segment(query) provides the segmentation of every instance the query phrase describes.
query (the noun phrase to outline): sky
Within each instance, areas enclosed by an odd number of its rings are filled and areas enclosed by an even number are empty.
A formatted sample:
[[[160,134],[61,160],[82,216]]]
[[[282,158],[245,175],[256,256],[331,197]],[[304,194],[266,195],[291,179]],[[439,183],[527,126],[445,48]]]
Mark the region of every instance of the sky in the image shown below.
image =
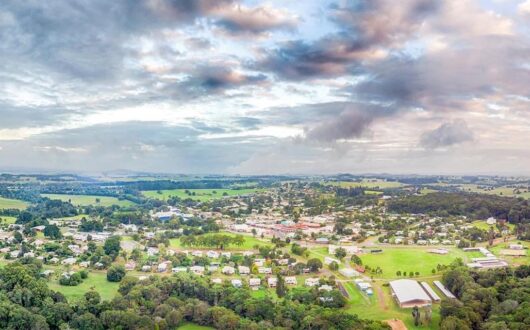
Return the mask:
[[[258,174],[319,174],[352,173],[530,175],[530,0],[303,0],[110,0],[1,0],[0,5],[0,170],[27,170],[89,172],[120,170],[173,173]]]

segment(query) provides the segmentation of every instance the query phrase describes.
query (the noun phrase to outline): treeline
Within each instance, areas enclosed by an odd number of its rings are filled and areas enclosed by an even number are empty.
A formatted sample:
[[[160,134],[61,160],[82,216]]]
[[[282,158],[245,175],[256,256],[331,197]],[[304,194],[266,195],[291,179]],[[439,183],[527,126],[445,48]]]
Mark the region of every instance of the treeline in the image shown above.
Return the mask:
[[[506,219],[511,223],[527,223],[530,219],[530,208],[528,200],[491,195],[466,193],[430,193],[432,194],[408,196],[392,200],[388,202],[388,207],[389,211],[397,213],[420,213],[441,216],[465,216],[475,219],[486,219],[489,217],[493,217],[501,219]]]
[[[530,266],[524,265],[514,269],[503,269],[483,271],[472,271],[462,265],[456,267],[444,274],[443,281],[447,288],[456,295],[457,299],[447,299],[442,301],[440,312],[442,318],[441,325],[441,330],[469,330],[473,329],[488,330],[523,330],[530,329]]]
[[[49,289],[45,280],[38,276],[41,269],[39,262],[28,260],[28,264],[12,263],[0,269],[0,329],[70,329],[93,330],[114,329],[147,330],[156,329],[165,330],[174,329],[186,321],[219,329],[236,330],[263,330],[267,329],[284,330],[293,329],[310,330],[329,329],[346,330],[353,329],[366,330],[389,329],[387,325],[377,321],[361,320],[355,315],[348,314],[340,309],[321,306],[314,302],[301,302],[309,295],[299,293],[283,298],[276,302],[269,297],[253,298],[248,288],[237,289],[228,284],[214,285],[208,279],[196,277],[190,274],[180,273],[170,277],[153,277],[141,282],[137,278],[126,277],[121,281],[118,294],[111,302],[104,302],[96,291],[89,291],[79,300],[74,303],[68,302],[63,295]]]
[[[218,234],[213,234],[209,235],[202,235],[196,236],[192,235],[186,236],[181,236],[180,241],[183,246],[196,247],[210,247],[218,249],[223,249],[231,245],[241,246],[245,243],[245,238],[241,235],[232,236],[228,235]]]

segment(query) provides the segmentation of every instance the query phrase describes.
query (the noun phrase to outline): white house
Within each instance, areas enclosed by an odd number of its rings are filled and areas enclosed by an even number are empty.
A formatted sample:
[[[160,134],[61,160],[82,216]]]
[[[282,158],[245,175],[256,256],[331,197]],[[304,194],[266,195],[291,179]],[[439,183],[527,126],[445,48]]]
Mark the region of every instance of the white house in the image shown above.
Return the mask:
[[[333,288],[332,286],[328,285],[323,285],[319,287],[319,291],[328,291],[328,292],[332,290]]]
[[[294,276],[288,276],[283,279],[285,279],[285,283],[288,285],[297,285],[297,278]]]
[[[238,288],[242,287],[242,281],[239,279],[233,279],[232,278],[231,283],[234,287]]]
[[[270,277],[269,279],[268,277],[267,283],[268,281],[268,286],[272,288],[277,286],[277,278],[275,277]]]
[[[217,284],[222,284],[222,279],[220,278],[214,278],[210,281],[212,281],[212,283]]]
[[[234,267],[228,266],[224,266],[222,269],[222,273],[226,275],[232,275],[236,272],[235,271]]]
[[[74,265],[76,262],[76,258],[71,257],[69,258],[64,259],[61,263],[63,265]]]
[[[205,268],[202,266],[192,266],[191,268],[190,266],[190,271],[197,275],[202,275],[204,272]]]
[[[259,273],[262,274],[272,274],[272,269],[268,267],[259,267],[258,270]]]
[[[207,253],[207,257],[215,259],[219,258],[219,253],[215,251],[208,251]]]
[[[175,267],[173,268],[172,269],[172,273],[186,272],[187,270],[187,268],[185,267]]]
[[[238,271],[240,275],[246,275],[250,274],[250,268],[246,266],[238,266]]]
[[[249,286],[252,288],[256,288],[260,286],[261,284],[261,279],[259,278],[250,278],[249,281]]]
[[[143,265],[145,266],[142,266],[141,270],[144,272],[150,272],[151,270],[151,266],[147,265]]]
[[[305,285],[311,287],[313,287],[319,284],[319,278],[307,278],[305,281]]]

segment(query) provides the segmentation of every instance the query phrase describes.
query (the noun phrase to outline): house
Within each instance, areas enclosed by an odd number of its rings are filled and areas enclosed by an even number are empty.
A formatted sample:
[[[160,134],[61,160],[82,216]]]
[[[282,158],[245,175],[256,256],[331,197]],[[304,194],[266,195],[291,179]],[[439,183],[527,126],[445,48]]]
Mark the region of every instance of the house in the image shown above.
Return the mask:
[[[147,250],[148,257],[149,256],[154,256],[158,254],[159,254],[159,250],[158,248],[150,247]]]
[[[337,259],[336,259],[329,257],[325,257],[324,260],[324,264],[329,265],[334,262],[336,262],[338,264],[342,263]]]
[[[236,272],[235,271],[234,267],[228,266],[224,266],[222,269],[222,273],[226,275],[232,275]]]
[[[199,250],[195,250],[197,251],[192,251],[192,256],[197,257],[201,257],[203,256],[203,252]]]
[[[353,269],[349,268],[342,268],[344,269],[340,269],[339,271],[343,276],[348,277],[356,277],[360,275],[361,274],[357,271]]]
[[[349,255],[356,254],[360,252],[360,250],[357,246],[349,245],[334,245],[330,244],[329,246],[328,244],[328,254],[333,255],[334,255],[337,249],[340,248],[344,249],[345,250],[347,255]]]
[[[269,279],[268,277],[267,283],[268,281],[268,286],[271,288],[275,288],[277,285],[277,281],[278,281],[276,277],[270,277]]]
[[[289,259],[278,259],[277,262],[278,265],[283,266],[288,265],[289,263]]]
[[[294,276],[287,276],[283,279],[285,280],[285,284],[290,285],[297,285],[297,278]]]
[[[71,257],[69,258],[64,259],[61,263],[63,265],[74,265],[76,262],[76,258]]]
[[[207,257],[215,259],[219,258],[219,253],[215,251],[208,251],[207,253]]]
[[[494,225],[498,222],[497,221],[495,218],[491,217],[486,220],[486,224],[490,225]]]
[[[231,259],[231,252],[221,252],[221,256],[229,259],[230,257]]]
[[[35,257],[35,253],[33,252],[27,252],[23,254],[23,257],[28,258],[33,258]]]
[[[79,265],[80,267],[84,268],[88,268],[90,264],[90,262],[88,261],[82,261],[84,262],[80,262]]]
[[[319,284],[320,282],[319,278],[307,278],[305,281],[305,285],[311,287],[313,287]]]
[[[250,274],[250,268],[246,266],[238,266],[238,271],[240,275],[246,275]]]
[[[259,267],[258,269],[258,273],[263,274],[272,274],[272,268],[266,267]]]
[[[254,255],[254,252],[252,251],[244,251],[243,254],[243,256],[250,256]]]
[[[195,274],[198,275],[203,275],[205,268],[202,266],[192,266],[191,268],[190,266],[190,271]]]
[[[164,262],[160,263],[157,267],[157,271],[160,273],[166,272],[168,269],[168,264],[167,262]]]
[[[261,279],[259,278],[250,278],[249,281],[249,286],[254,289],[257,289],[261,284]]]
[[[219,268],[219,266],[215,264],[210,264],[212,265],[206,266],[206,269],[210,272],[214,272],[218,270]]]
[[[232,278],[231,283],[235,288],[241,288],[242,286],[242,281],[239,279],[233,279]]]
[[[432,300],[420,285],[417,281],[408,279],[401,279],[397,280],[391,281],[389,283],[391,289],[392,295],[396,300],[400,308],[411,308],[415,306],[421,307],[430,305],[432,304]]]
[[[145,266],[142,266],[141,270],[144,272],[150,272],[151,270],[151,266],[147,265],[143,265]]]
[[[320,237],[316,239],[315,242],[319,244],[327,244],[329,243],[329,239],[324,237]]]
[[[131,271],[135,269],[136,267],[136,262],[131,260],[132,261],[128,261],[125,265],[125,269],[129,271]]]
[[[523,250],[524,248],[524,246],[520,244],[509,244],[509,249],[514,250]]]
[[[326,291],[328,292],[332,290],[333,288],[332,286],[328,285],[322,285],[319,287],[319,291]]]
[[[218,278],[214,278],[210,281],[212,281],[212,283],[217,284],[222,284],[222,279]]]

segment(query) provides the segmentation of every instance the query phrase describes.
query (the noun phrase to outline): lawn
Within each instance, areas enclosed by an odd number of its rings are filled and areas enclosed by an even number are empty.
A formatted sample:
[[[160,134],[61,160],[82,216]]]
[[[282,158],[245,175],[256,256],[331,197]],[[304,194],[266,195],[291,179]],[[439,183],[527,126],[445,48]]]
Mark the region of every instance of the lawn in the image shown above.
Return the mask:
[[[489,250],[497,256],[505,260],[511,264],[515,265],[530,264],[530,254],[528,249],[530,249],[530,242],[520,241],[512,241],[510,242],[498,244],[492,247],[488,247]],[[513,256],[501,255],[501,250],[509,248],[509,244],[514,244],[519,243],[526,247],[526,256],[521,256],[515,257]]]
[[[77,286],[63,286],[58,283],[58,280],[54,278],[50,279],[49,288],[55,291],[62,293],[69,301],[73,301],[81,299],[85,293],[91,290],[94,290],[98,292],[103,300],[111,300],[115,295],[119,287],[119,283],[108,282],[106,278],[106,273],[102,272],[90,272],[88,278],[83,281],[84,282]]]
[[[210,327],[197,325],[192,323],[187,322],[177,328],[177,330],[214,330],[214,328]]]
[[[0,209],[17,209],[21,210],[27,208],[28,204],[26,202],[19,200],[0,197]]]
[[[447,255],[440,255],[427,252],[428,248],[412,247],[394,247],[389,248],[383,247],[383,253],[372,254],[368,253],[361,255],[364,266],[368,265],[372,268],[380,267],[383,271],[383,274],[374,275],[374,277],[388,279],[396,278],[396,271],[407,272],[419,272],[421,276],[432,276],[432,269],[436,269],[438,264],[447,265],[457,258],[462,258],[464,262],[473,257],[479,256],[472,252],[467,252],[454,248],[448,248],[449,252]]]
[[[16,217],[8,216],[0,216],[0,223],[9,224],[14,224],[17,218]]]
[[[115,197],[102,196],[90,195],[79,195],[57,194],[44,194],[40,195],[51,199],[56,199],[64,201],[70,202],[74,205],[81,206],[93,205],[106,207],[114,205],[125,207],[134,205],[134,203],[130,201],[126,200],[120,200]],[[99,200],[99,202],[96,201]]]
[[[146,191],[142,191],[142,193],[145,197],[162,200],[167,200],[172,197],[177,197],[183,199],[191,198],[190,199],[203,202],[204,201],[208,201],[214,199],[219,199],[228,196],[246,195],[266,191],[263,189],[173,189],[175,190]],[[186,193],[187,190],[190,193]]]
[[[228,251],[241,250],[253,250],[255,245],[266,246],[272,246],[272,243],[270,241],[248,235],[243,235],[245,240],[242,246],[231,245],[224,249]],[[174,239],[170,239],[170,247],[175,248],[182,249],[186,248],[187,249],[196,248],[194,247],[182,247],[179,237]],[[235,236],[239,234],[237,234],[226,232],[222,232],[218,233],[231,236]],[[210,234],[204,234],[207,235],[213,235],[214,233]],[[203,248],[206,249],[212,249],[210,248]]]

